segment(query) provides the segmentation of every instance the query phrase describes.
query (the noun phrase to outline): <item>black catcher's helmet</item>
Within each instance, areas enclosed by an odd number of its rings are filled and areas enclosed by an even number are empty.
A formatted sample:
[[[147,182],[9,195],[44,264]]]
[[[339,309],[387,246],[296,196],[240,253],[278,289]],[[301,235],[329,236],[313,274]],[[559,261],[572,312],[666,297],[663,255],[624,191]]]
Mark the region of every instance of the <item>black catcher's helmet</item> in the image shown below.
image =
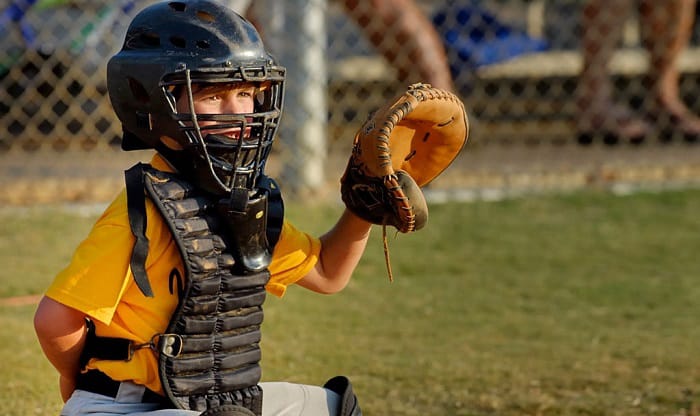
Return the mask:
[[[182,173],[208,191],[218,194],[230,193],[234,188],[254,190],[269,154],[282,110],[285,71],[266,50],[257,31],[249,22],[228,8],[212,0],[180,0],[162,2],[149,6],[137,14],[128,28],[123,48],[109,60],[107,71],[108,90],[112,105],[123,126],[124,134],[122,145],[123,150],[156,148]],[[192,84],[251,82],[260,85],[253,114],[203,114],[177,113],[175,94],[186,94],[192,110]],[[216,121],[216,129],[238,129],[251,133],[240,139],[210,133],[213,126],[201,127],[197,121]],[[177,141],[182,150],[174,150],[163,145],[160,136],[167,136]]]

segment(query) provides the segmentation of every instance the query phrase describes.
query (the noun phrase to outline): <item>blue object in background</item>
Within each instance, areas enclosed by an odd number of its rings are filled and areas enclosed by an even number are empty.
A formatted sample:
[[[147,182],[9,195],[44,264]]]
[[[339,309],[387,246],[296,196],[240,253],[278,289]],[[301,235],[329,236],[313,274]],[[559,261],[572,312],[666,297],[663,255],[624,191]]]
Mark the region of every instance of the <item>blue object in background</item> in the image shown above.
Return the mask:
[[[436,29],[443,39],[453,77],[458,78],[462,70],[472,72],[478,67],[499,63],[523,54],[543,51],[549,48],[548,43],[543,39],[533,38],[523,31],[500,22],[494,14],[487,11],[475,1],[457,2],[451,1],[435,12],[432,19]]]
[[[28,9],[32,7],[36,2],[36,0],[22,0],[11,2],[7,8],[0,13],[0,27],[7,28],[11,23],[19,25],[20,31],[23,38],[27,44],[32,44],[36,38],[36,35],[31,26],[22,21],[24,16]]]

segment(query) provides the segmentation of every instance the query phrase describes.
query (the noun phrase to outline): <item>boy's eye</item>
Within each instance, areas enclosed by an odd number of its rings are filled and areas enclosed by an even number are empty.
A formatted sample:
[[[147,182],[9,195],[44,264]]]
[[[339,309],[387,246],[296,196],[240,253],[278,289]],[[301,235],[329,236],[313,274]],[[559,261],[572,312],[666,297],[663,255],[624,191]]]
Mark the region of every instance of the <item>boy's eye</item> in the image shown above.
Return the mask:
[[[222,95],[220,93],[216,92],[201,92],[197,94],[195,94],[195,100],[204,101],[213,101],[220,100],[222,99]]]
[[[255,91],[254,89],[250,89],[248,90],[241,90],[238,94],[239,96],[244,97],[253,97],[255,93]]]

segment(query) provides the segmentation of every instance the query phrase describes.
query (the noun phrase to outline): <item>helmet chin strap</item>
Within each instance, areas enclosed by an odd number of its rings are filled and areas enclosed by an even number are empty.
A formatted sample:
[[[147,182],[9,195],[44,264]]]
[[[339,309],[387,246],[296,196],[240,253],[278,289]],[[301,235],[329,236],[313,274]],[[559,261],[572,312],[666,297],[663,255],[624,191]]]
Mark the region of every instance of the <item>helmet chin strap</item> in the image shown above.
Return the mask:
[[[229,197],[228,204],[229,210],[234,212],[243,213],[247,211],[248,203],[250,199],[250,192],[245,186],[246,179],[244,175],[235,175],[233,179],[237,182],[243,182],[243,186],[235,185],[231,187],[231,192]],[[237,180],[238,178],[242,178],[242,180]]]
[[[214,163],[220,163],[219,169],[224,171],[230,169],[230,176],[227,178],[216,178],[217,181],[225,181],[224,185],[230,189],[228,204],[230,210],[238,212],[245,212],[253,189],[253,184],[254,176],[257,170],[257,162],[252,168],[247,166],[248,158],[246,154],[247,150],[239,143],[232,152],[231,156],[231,160],[226,160],[224,156],[215,156],[221,159],[215,162],[209,153],[209,160],[212,165],[212,171],[216,176],[216,169],[214,169]],[[208,135],[206,139],[211,139],[215,140],[216,135]],[[240,168],[239,164],[246,165]],[[240,162],[241,157],[245,160]]]

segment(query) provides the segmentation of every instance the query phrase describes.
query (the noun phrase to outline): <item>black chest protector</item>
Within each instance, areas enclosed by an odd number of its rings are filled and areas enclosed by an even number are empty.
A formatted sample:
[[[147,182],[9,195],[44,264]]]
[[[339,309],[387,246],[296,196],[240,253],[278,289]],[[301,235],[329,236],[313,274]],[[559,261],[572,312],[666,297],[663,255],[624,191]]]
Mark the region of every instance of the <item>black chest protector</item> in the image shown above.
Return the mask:
[[[269,279],[268,265],[282,226],[283,204],[276,185],[270,178],[263,178],[260,192],[250,198],[241,211],[213,198],[177,176],[156,170],[147,165],[139,164],[127,171],[127,195],[130,223],[137,240],[132,257],[132,270],[137,284],[145,295],[152,294],[144,266],[148,245],[145,235],[145,194],[152,200],[167,223],[182,256],[186,274],[179,291],[179,302],[165,333],[157,336],[157,345],[160,378],[166,395],[177,408],[201,411],[228,404],[242,406],[260,415],[262,406],[262,391],[258,384],[261,377],[260,329],[263,319],[262,305],[265,299],[265,285]]]

